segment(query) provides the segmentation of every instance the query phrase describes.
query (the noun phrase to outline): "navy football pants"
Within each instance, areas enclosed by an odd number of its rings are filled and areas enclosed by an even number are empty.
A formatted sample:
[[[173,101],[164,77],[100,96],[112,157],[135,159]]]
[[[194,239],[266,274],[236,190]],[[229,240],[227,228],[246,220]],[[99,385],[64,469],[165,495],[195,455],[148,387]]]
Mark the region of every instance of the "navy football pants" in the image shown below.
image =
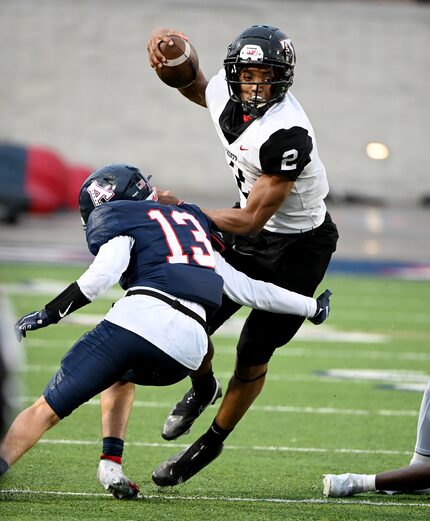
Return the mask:
[[[44,390],[43,395],[48,403],[57,415],[61,418],[69,415],[78,407],[118,381],[129,381],[141,385],[161,386],[174,384],[189,375],[191,371],[142,337],[110,322],[104,320],[91,331],[86,333],[74,344],[61,361],[61,367],[51,379]]]

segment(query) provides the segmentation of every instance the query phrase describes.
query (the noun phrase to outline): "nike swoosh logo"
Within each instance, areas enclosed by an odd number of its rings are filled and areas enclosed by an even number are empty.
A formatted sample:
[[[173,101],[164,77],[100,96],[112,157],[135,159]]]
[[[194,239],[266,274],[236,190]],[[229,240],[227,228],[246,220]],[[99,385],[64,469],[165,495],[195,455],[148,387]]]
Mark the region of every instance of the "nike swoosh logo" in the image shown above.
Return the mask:
[[[244,147],[241,145],[240,146],[240,150],[243,151],[248,150],[248,148]]]
[[[64,312],[63,312],[59,310],[59,317],[62,318],[67,314],[73,303],[73,300],[68,306]]]

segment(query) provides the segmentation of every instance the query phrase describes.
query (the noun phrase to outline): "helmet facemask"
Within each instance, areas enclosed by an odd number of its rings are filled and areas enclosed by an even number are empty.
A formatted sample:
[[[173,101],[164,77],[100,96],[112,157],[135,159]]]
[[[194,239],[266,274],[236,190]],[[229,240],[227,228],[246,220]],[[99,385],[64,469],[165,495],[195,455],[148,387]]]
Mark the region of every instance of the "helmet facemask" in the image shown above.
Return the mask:
[[[230,97],[233,101],[241,103],[244,114],[255,118],[261,115],[269,106],[282,100],[289,87],[292,83],[293,73],[292,69],[285,70],[283,66],[272,65],[270,66],[266,65],[244,64],[229,64],[225,65],[228,88]],[[261,67],[270,69],[270,77],[268,81],[261,82],[251,81],[244,81],[240,79],[240,72],[249,67]],[[242,99],[242,85],[255,85],[258,87],[252,95],[246,99]],[[270,97],[267,99],[259,95],[262,91],[262,87],[267,87],[268,83],[270,86]]]
[[[275,27],[263,25],[257,25],[244,30],[229,47],[224,65],[230,98],[235,102],[241,103],[244,113],[256,117],[262,115],[269,106],[282,100],[293,81],[295,61],[295,52],[292,42],[285,34]],[[258,96],[259,88],[254,97],[246,100],[242,99],[241,85],[260,84],[256,82],[245,82],[240,80],[240,72],[246,67],[265,67],[271,71],[271,78],[260,85],[272,85],[270,98],[264,99]]]

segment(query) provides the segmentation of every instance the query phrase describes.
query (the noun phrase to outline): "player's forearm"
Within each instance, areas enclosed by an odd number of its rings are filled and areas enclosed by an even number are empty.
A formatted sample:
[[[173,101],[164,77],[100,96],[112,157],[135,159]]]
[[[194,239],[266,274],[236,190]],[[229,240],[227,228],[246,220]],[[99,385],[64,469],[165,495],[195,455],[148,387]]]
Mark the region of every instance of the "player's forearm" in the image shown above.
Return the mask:
[[[246,208],[242,209],[225,208],[223,209],[203,209],[204,213],[212,220],[219,230],[236,234],[237,235],[255,235],[260,232],[270,216],[262,216],[249,211]]]
[[[208,83],[205,77],[200,68],[199,67],[196,78],[188,87],[178,89],[181,94],[191,101],[203,107],[206,107],[205,91]]]
[[[230,299],[239,304],[253,308],[276,313],[293,314],[305,317],[313,317],[317,309],[316,299],[287,290],[276,285],[258,280],[252,279],[226,262],[219,253],[215,253],[216,265],[216,272],[221,275],[224,281],[223,291]]]

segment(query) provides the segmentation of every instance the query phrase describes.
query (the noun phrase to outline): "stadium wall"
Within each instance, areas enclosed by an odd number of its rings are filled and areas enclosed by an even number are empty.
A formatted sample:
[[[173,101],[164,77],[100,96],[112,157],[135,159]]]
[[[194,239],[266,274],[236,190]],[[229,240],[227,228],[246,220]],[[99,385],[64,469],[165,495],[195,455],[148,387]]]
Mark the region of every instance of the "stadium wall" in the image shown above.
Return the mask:
[[[188,102],[172,89],[162,85],[148,65],[146,44],[151,28],[158,26],[174,27],[186,32],[198,51],[202,68],[208,77],[217,71],[225,55],[227,45],[243,28],[255,23],[276,24],[289,34],[295,44],[298,57],[293,91],[305,108],[317,132],[319,152],[326,165],[334,197],[379,200],[388,204],[415,205],[430,195],[430,156],[426,153],[430,131],[430,105],[428,101],[430,32],[430,9],[428,5],[413,2],[236,0],[159,0],[155,2],[143,0],[1,0],[0,8],[0,140],[53,147],[70,160],[97,166],[118,161],[134,163],[155,176],[158,185],[172,189],[185,198],[198,201],[235,202],[235,186],[223,158],[223,152],[205,110]],[[366,157],[366,145],[371,141],[384,142],[391,152],[387,160],[379,161]]]

